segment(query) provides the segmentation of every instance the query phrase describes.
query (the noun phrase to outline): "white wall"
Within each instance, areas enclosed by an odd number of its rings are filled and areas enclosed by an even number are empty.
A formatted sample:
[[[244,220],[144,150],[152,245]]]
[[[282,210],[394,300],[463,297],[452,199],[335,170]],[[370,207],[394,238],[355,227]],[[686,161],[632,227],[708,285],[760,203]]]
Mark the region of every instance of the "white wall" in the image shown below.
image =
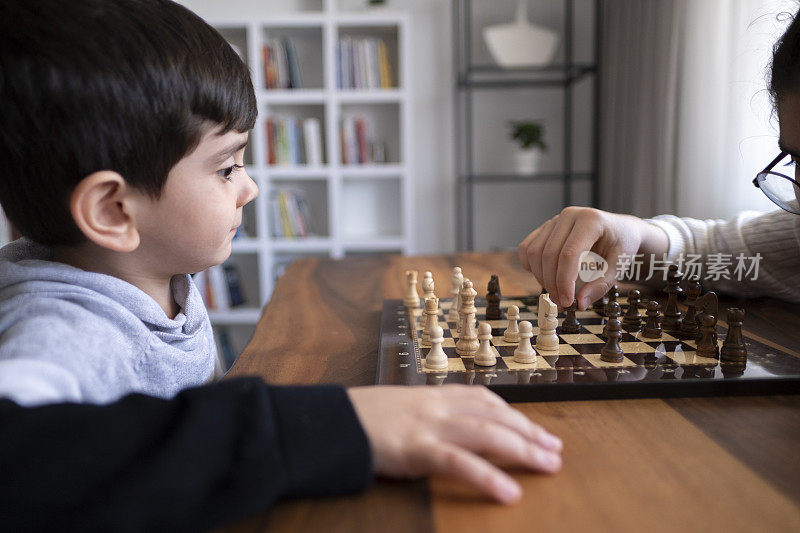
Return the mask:
[[[415,205],[414,250],[419,253],[447,253],[455,248],[455,161],[453,135],[454,88],[452,36],[452,0],[390,0],[386,9],[407,11],[412,17],[413,46],[412,55],[413,103],[412,107]],[[513,144],[508,139],[507,120],[523,118],[545,118],[551,150],[544,159],[545,168],[559,169],[561,159],[561,143],[560,94],[556,90],[534,91],[527,89],[483,94],[476,101],[476,120],[475,157],[478,170],[509,171]],[[484,249],[512,247],[531,229],[560,210],[560,193],[551,199],[551,187],[516,186],[480,187],[477,193],[477,247]],[[298,5],[307,9],[322,6],[319,0],[296,0],[292,2],[272,0],[182,0],[181,2],[204,18],[261,17],[294,9]],[[473,51],[476,63],[486,64],[492,62],[479,32],[484,25],[513,20],[516,1],[512,0],[483,1],[474,0],[475,37]],[[592,0],[577,0],[576,59],[589,59],[591,55]],[[538,23],[560,30],[563,21],[562,2],[548,0],[544,2],[530,2],[529,17]],[[575,138],[585,146],[576,160],[576,171],[589,167],[588,136],[588,108],[578,110],[574,125],[582,132]],[[367,0],[341,0],[338,5],[347,9],[363,10]],[[591,93],[590,83],[575,92],[580,99]],[[588,187],[576,197],[577,202],[588,202]],[[557,55],[563,57],[563,49]]]

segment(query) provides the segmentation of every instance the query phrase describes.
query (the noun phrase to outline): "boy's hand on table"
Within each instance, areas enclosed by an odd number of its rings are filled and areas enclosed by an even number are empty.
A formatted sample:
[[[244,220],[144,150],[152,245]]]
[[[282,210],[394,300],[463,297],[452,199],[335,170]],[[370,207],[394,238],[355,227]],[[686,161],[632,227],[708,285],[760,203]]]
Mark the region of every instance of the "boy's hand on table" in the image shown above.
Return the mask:
[[[449,476],[473,486],[490,497],[504,503],[511,503],[521,498],[521,488],[513,478],[478,454],[484,454],[537,471],[552,473],[560,469],[562,443],[485,387],[452,384],[439,387],[423,386],[416,387],[390,386],[350,388],[348,393],[370,442],[375,474],[389,477],[408,478],[437,474]]]
[[[550,295],[552,301],[561,308],[568,307],[576,298],[582,311],[607,292],[616,281],[616,265],[621,254],[634,255],[638,253],[659,255],[668,251],[669,242],[666,233],[656,226],[634,216],[611,213],[591,208],[579,207],[567,207],[560,213],[532,232],[520,243],[518,250],[522,266],[531,272]],[[575,295],[575,283],[578,276],[580,255],[587,250],[595,252],[607,261],[608,267],[604,277],[587,283]]]

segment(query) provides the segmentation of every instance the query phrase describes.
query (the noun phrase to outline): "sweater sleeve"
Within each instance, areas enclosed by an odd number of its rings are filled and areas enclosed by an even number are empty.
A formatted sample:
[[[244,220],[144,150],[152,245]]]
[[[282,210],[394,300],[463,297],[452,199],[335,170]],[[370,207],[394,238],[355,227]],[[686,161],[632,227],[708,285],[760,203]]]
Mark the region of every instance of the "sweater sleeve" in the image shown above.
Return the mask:
[[[369,444],[344,388],[338,386],[272,387],[255,378],[242,378],[187,390],[168,401],[134,393],[108,405],[60,404],[24,408],[9,400],[0,400],[0,524],[12,531],[94,531],[205,530],[263,511],[281,497],[347,493],[366,489],[372,478]]]
[[[679,263],[693,255],[698,256],[703,267],[700,279],[707,290],[714,290],[740,297],[770,296],[793,302],[800,302],[800,216],[781,210],[764,213],[746,211],[729,220],[700,220],[669,215],[658,216],[647,220],[665,231],[669,239],[668,261]],[[723,274],[716,274],[707,268],[714,263],[725,266]],[[738,257],[744,257],[744,269],[737,272]],[[758,263],[757,272],[752,268],[754,263]]]

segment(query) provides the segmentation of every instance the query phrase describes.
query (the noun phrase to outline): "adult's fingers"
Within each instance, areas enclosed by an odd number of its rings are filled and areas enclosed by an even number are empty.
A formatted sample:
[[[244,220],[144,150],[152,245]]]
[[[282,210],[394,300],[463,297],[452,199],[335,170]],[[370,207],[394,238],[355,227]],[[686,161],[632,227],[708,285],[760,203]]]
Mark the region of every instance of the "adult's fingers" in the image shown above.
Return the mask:
[[[578,299],[579,309],[585,309],[609,291],[612,286],[616,283],[616,267],[620,252],[622,251],[618,248],[612,248],[605,258],[608,264],[608,269],[603,278],[598,279],[584,285],[579,292]]]
[[[575,283],[578,275],[580,255],[585,251],[590,250],[602,235],[602,229],[600,225],[590,221],[584,221],[576,223],[562,245],[559,256],[557,271],[555,275],[555,284],[559,298],[559,303],[562,308],[571,305],[575,297]]]
[[[476,455],[453,444],[445,442],[435,442],[425,446],[416,446],[416,452],[413,459],[422,471],[432,474],[440,474],[450,477],[474,487],[484,494],[502,503],[509,504],[519,500],[522,494],[522,490],[518,483],[510,476],[492,464]]]
[[[558,288],[556,284],[556,274],[563,246],[573,228],[576,220],[572,217],[560,216],[557,221],[544,246],[542,252],[542,268],[544,280],[544,284],[550,293],[551,300],[558,306],[560,302]]]
[[[556,217],[549,220],[534,237],[530,243],[527,250],[527,255],[530,266],[530,270],[542,286],[543,290],[546,288],[545,279],[543,274],[542,259],[543,249],[556,223]]]

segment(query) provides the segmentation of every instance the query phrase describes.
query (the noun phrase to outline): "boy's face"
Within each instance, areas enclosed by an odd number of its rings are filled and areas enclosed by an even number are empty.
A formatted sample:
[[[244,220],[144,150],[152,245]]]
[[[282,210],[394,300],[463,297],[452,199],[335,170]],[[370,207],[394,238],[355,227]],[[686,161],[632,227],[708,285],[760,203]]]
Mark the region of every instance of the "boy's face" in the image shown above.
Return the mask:
[[[177,163],[170,171],[159,200],[149,202],[136,219],[141,241],[138,250],[144,255],[153,274],[168,276],[185,273],[193,273],[223,262],[230,256],[232,239],[238,226],[242,224],[242,207],[257,196],[258,188],[243,166],[243,155],[249,134],[231,131],[219,136],[216,129],[205,133],[197,147]]]

